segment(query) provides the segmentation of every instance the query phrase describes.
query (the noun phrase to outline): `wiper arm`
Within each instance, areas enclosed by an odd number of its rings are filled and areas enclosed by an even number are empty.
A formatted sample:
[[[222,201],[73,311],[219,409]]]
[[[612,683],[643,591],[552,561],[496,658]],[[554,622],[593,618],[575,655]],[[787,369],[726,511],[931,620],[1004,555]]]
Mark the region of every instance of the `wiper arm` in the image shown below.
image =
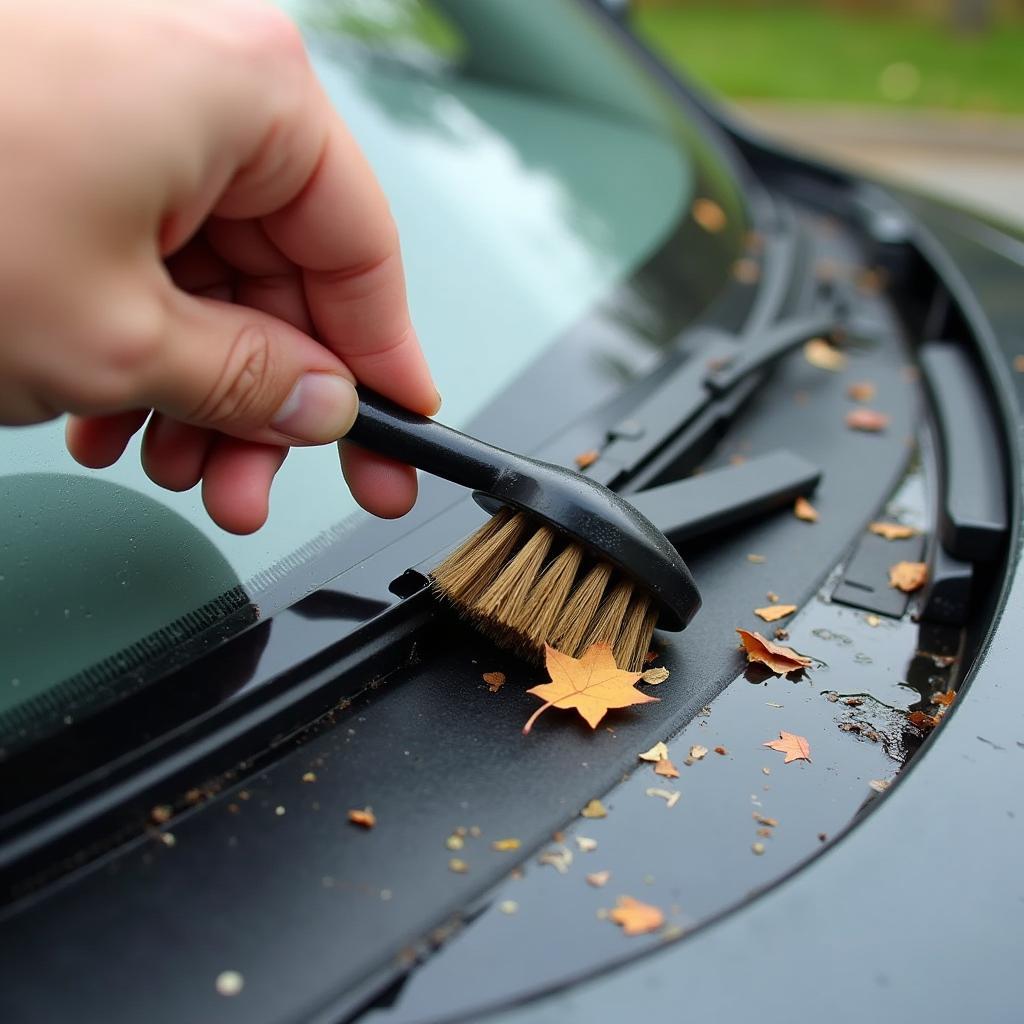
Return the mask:
[[[668,376],[636,411],[608,431],[608,440],[586,474],[617,491],[630,492],[655,480],[650,473],[644,472],[681,434],[686,434],[685,446],[674,446],[672,463],[682,460],[726,420],[734,418],[753,390],[754,376],[810,339],[831,334],[840,325],[834,310],[790,317],[753,336],[733,335],[716,330],[700,352]],[[687,430],[700,420],[702,426],[692,431]]]

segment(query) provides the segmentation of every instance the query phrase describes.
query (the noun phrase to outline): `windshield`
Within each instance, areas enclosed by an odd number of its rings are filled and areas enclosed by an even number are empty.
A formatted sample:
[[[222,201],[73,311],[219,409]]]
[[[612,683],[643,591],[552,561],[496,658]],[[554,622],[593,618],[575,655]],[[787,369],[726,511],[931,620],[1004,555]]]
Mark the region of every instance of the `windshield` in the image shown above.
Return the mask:
[[[677,256],[717,282],[691,291],[682,277],[678,286],[691,316],[727,281],[745,226],[735,190],[720,167],[697,166],[692,141],[694,130],[592,13],[570,0],[540,4],[503,0],[328,0],[285,4],[305,28],[320,80],[367,154],[389,197],[402,239],[413,317],[445,401],[442,419],[456,426],[466,424],[556,340],[668,243],[698,198],[715,202],[726,224],[696,232],[694,248]],[[293,450],[276,481],[268,525],[253,537],[227,535],[208,520],[197,491],[179,494],[158,490],[142,473],[137,438],[119,464],[101,473],[83,470],[66,455],[60,422],[0,431],[0,492],[6,527],[0,545],[0,604],[5,648],[0,677],[0,746],[21,728],[25,717],[49,705],[54,685],[71,679],[85,694],[119,671],[144,664],[148,650],[185,640],[247,603],[264,616],[277,610],[267,589],[363,520],[341,479],[334,447]],[[648,370],[657,353],[630,365],[608,358],[605,373],[617,382]]]

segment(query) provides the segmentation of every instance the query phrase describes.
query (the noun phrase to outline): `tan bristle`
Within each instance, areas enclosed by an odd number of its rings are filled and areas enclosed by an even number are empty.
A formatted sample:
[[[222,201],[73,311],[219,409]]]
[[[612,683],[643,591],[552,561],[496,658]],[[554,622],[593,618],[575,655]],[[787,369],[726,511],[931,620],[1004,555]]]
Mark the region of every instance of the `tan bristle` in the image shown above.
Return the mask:
[[[617,638],[633,592],[633,584],[627,580],[620,580],[604,599],[589,626],[581,645],[584,650],[595,644],[600,643],[612,645]]]
[[[579,583],[562,609],[552,629],[550,644],[564,653],[574,657],[582,652],[581,644],[592,620],[599,607],[612,571],[611,567],[606,563],[599,562],[592,567]]]
[[[538,654],[542,652],[544,643],[550,641],[552,631],[572,588],[583,557],[583,551],[578,545],[570,543],[549,563],[523,608],[521,621],[515,624],[527,644],[536,650]]]
[[[617,639],[614,643],[613,648],[616,664],[625,670],[634,672],[642,671],[646,655],[649,649],[657,617],[657,612],[646,595],[639,590],[635,590],[621,623]]]
[[[541,525],[529,538],[472,606],[472,614],[493,620],[507,626],[513,626],[522,619],[522,610],[538,580],[539,575],[554,538],[553,529]]]
[[[526,517],[519,513],[504,510],[497,513],[433,571],[432,576],[435,587],[451,600],[463,606],[471,606],[498,574],[515,549],[521,535],[528,526]]]

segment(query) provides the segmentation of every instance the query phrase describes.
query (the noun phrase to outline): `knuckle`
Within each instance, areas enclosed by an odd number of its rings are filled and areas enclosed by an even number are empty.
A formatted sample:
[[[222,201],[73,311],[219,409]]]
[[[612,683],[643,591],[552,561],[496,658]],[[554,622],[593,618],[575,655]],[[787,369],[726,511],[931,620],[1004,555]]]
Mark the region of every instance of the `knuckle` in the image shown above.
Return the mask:
[[[267,411],[273,408],[274,350],[269,332],[263,325],[248,325],[240,330],[230,347],[217,380],[194,414],[196,420],[213,425],[228,423],[249,426],[261,425]]]

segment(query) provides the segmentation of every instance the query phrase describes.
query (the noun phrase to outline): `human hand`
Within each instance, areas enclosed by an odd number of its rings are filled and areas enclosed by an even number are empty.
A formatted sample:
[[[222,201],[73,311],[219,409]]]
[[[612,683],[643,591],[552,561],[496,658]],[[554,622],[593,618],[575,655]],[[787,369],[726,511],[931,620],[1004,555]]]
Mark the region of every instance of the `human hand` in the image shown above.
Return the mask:
[[[184,491],[202,480],[204,505],[221,527],[241,534],[258,529],[266,519],[270,485],[290,446],[332,442],[346,433],[357,411],[355,379],[419,413],[433,414],[440,402],[409,318],[397,233],[385,199],[367,163],[312,75],[298,31],[284,15],[256,0],[150,0],[146,2],[35,0],[31,5],[5,5],[0,17],[0,43],[6,75],[0,113],[0,423],[29,424],[70,412],[66,444],[79,463],[96,468],[112,465],[147,419],[142,458],[148,476],[162,487]],[[372,513],[401,516],[416,499],[415,471],[344,443],[341,463],[354,496]]]

